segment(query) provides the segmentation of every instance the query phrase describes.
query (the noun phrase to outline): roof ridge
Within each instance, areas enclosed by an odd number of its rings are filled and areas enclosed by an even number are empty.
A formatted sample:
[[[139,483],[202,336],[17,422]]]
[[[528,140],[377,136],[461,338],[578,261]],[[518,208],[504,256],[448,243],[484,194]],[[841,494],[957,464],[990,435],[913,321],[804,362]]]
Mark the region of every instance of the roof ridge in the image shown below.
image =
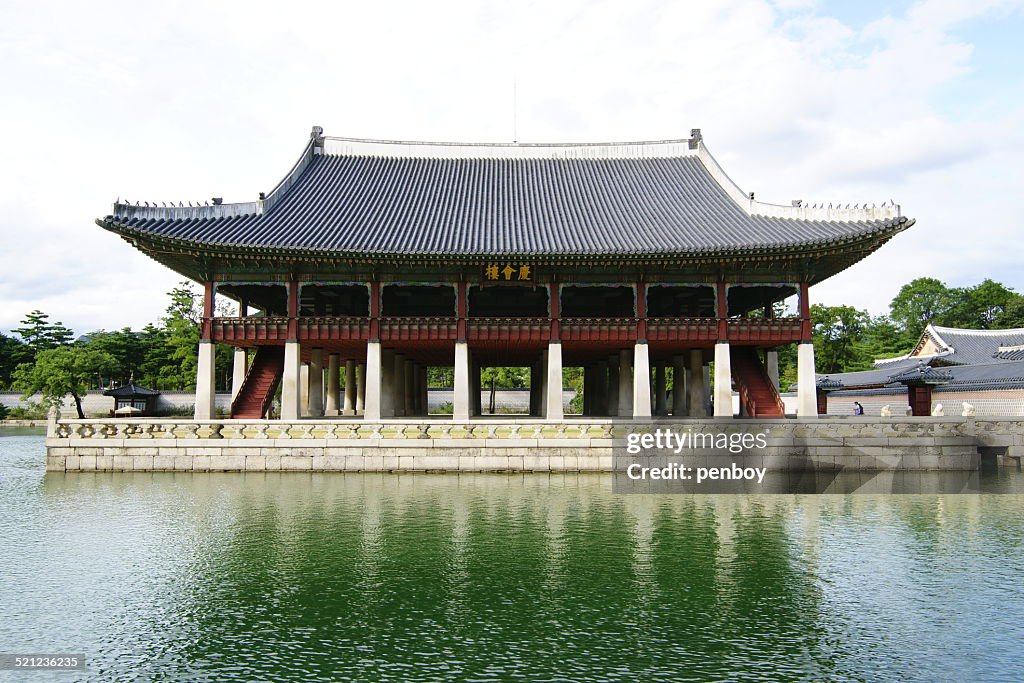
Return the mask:
[[[988,329],[958,328],[953,327],[931,326],[937,330],[942,330],[946,333],[961,334],[975,336],[988,336],[997,337],[1001,335],[1018,334],[1024,334],[1024,328]]]
[[[757,201],[753,192],[746,193],[731,179],[704,144],[701,129],[692,129],[689,138],[627,142],[553,143],[525,143],[423,142],[324,136],[322,126],[313,126],[308,140],[299,158],[286,175],[267,193],[261,192],[255,202],[222,203],[216,198],[213,205],[184,207],[130,204],[119,200],[113,204],[112,216],[118,218],[151,219],[201,219],[262,215],[282,200],[318,156],[360,156],[390,158],[511,159],[580,160],[698,159],[713,180],[740,209],[750,216],[828,222],[895,221],[901,231],[913,225],[913,220],[902,216],[901,207],[893,202],[879,206],[808,205],[801,200],[793,200],[790,206]]]

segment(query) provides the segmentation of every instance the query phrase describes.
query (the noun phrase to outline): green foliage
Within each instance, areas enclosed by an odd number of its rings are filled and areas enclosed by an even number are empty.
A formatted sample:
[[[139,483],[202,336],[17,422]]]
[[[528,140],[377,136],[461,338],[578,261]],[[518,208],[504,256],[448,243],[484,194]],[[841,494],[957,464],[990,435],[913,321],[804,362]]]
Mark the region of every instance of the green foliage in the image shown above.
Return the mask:
[[[7,419],[36,420],[47,419],[47,407],[41,403],[26,400],[23,403],[8,410]]]
[[[134,377],[141,377],[141,367],[145,361],[147,348],[142,341],[140,333],[133,332],[129,327],[121,330],[110,332],[98,331],[88,335],[87,348],[108,354],[115,359],[116,365],[109,377],[100,379],[99,386],[107,386],[111,384],[122,385],[126,384]]]
[[[942,282],[934,278],[918,278],[903,286],[890,305],[890,316],[910,337],[919,338],[927,324],[931,322],[941,324],[941,322],[957,304],[958,292],[949,288]]]
[[[73,337],[73,332],[60,322],[50,323],[48,315],[38,310],[29,313],[21,322],[22,327],[12,329],[32,351],[33,355],[43,350],[50,349],[70,343]]]
[[[961,327],[973,329],[992,329],[996,326],[1012,302],[1018,301],[1022,297],[1000,283],[987,279],[973,287],[955,290],[957,297],[957,302],[941,320],[941,324],[954,327]]]
[[[454,406],[452,402],[444,402],[436,407],[432,412],[432,414],[446,414],[450,415],[454,413]]]
[[[117,369],[117,360],[108,353],[86,347],[62,346],[38,352],[34,364],[21,364],[15,372],[15,385],[24,392],[26,398],[37,392],[43,393],[43,403],[48,407],[58,407],[62,404],[64,397],[70,394],[75,401],[79,418],[84,419],[81,400],[97,375],[108,376]]]
[[[33,361],[34,353],[28,345],[16,338],[0,334],[0,390],[10,386],[13,378],[13,373],[19,364]]]
[[[7,419],[9,414],[9,410],[6,405],[0,403],[0,420]]]
[[[521,367],[488,367],[481,370],[481,383],[482,387],[490,387],[493,380],[496,389],[519,389],[528,387],[529,383],[529,369]]]
[[[1018,295],[1008,302],[1001,314],[997,317],[992,327],[994,329],[1024,328],[1024,296]]]
[[[868,313],[849,306],[827,306],[816,304],[811,307],[811,318],[813,322],[813,337],[817,370],[823,373],[834,373],[869,368],[871,359],[867,358],[858,344],[869,321]]]

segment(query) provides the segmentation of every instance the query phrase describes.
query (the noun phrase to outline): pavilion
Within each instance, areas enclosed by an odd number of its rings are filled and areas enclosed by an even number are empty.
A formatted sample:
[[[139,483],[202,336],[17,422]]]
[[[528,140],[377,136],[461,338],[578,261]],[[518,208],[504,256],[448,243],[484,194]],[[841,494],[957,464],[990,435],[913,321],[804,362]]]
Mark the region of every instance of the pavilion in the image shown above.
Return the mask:
[[[315,126],[298,162],[274,188],[250,202],[168,206],[120,202],[99,223],[170,269],[202,284],[205,291],[195,413],[197,421],[214,418],[214,344],[235,347],[232,418],[265,418],[279,387],[282,420],[329,415],[362,416],[366,421],[427,415],[427,367],[454,367],[454,421],[480,416],[480,369],[489,366],[530,367],[530,415],[559,422],[565,418],[561,390],[563,366],[584,367],[584,415],[634,418],[732,416],[732,386],[739,390],[742,415],[779,418],[785,413],[778,389],[777,347],[798,343],[798,415],[816,415],[816,390],[808,288],[854,264],[915,223],[895,205],[846,207],[766,204],[737,188],[707,150],[697,128],[688,139],[650,142],[579,144],[469,144],[379,141],[328,137]],[[226,296],[240,304],[237,317],[214,316],[216,296]],[[773,304],[798,295],[798,316],[775,317]],[[666,369],[670,367],[675,388],[668,401]]]

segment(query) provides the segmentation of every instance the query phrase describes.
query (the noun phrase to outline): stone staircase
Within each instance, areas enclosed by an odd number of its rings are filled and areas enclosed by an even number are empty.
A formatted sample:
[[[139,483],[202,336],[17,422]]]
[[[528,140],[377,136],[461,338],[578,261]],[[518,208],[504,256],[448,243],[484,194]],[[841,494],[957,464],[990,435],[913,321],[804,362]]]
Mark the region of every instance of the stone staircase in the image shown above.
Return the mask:
[[[284,365],[284,347],[259,346],[241,387],[231,406],[231,419],[260,419],[265,417],[271,401],[282,378]]]
[[[731,346],[730,357],[732,376],[740,396],[740,401],[745,415],[752,417],[776,417],[781,418],[785,416],[784,404],[778,391],[772,382],[755,348],[749,347]]]

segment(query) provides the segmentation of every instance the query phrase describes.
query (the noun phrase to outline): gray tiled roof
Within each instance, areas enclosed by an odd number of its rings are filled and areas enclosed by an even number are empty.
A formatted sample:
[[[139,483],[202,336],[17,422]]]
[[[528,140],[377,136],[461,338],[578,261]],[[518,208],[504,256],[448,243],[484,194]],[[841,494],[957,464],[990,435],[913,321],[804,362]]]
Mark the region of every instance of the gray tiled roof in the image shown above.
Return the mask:
[[[819,379],[827,376],[831,380],[839,382],[846,388],[862,386],[883,385],[889,383],[889,378],[903,371],[917,367],[921,361],[915,357],[892,362],[882,367],[864,371],[841,373],[833,373],[826,375],[816,375]]]
[[[889,383],[898,383],[911,385],[930,384],[943,384],[952,380],[952,375],[945,371],[931,366],[925,363],[920,363],[915,367],[906,369],[890,378]]]
[[[928,328],[934,331],[953,353],[941,356],[941,362],[962,365],[984,363],[990,363],[994,360],[1004,360],[997,355],[1001,346],[1017,346],[1024,345],[1024,330],[1019,329],[1001,330],[972,330],[934,326]],[[1005,360],[1016,360],[1012,357]]]
[[[532,155],[496,159],[482,146],[475,158],[473,148],[448,158],[356,153],[311,153],[271,195],[261,215],[257,203],[164,210],[115,205],[115,213],[97,222],[121,234],[221,247],[264,250],[289,249],[335,253],[434,255],[600,255],[604,254],[655,255],[765,251],[842,243],[897,232],[914,223],[894,210],[888,214],[865,209],[860,213],[799,213],[828,219],[790,218],[799,211],[784,206],[772,217],[739,203],[736,186],[698,154],[656,156],[647,150],[644,154],[594,157],[579,153],[564,159]]]
[[[942,390],[979,390],[997,388],[1024,388],[1024,360],[1004,362],[992,361],[983,364],[943,366],[940,371],[951,378],[942,386]],[[920,360],[912,358],[894,362],[883,369],[874,369],[861,372],[842,373],[826,375],[831,380],[841,381],[847,390],[867,386],[893,386],[888,380],[901,373],[911,372],[920,364]]]

